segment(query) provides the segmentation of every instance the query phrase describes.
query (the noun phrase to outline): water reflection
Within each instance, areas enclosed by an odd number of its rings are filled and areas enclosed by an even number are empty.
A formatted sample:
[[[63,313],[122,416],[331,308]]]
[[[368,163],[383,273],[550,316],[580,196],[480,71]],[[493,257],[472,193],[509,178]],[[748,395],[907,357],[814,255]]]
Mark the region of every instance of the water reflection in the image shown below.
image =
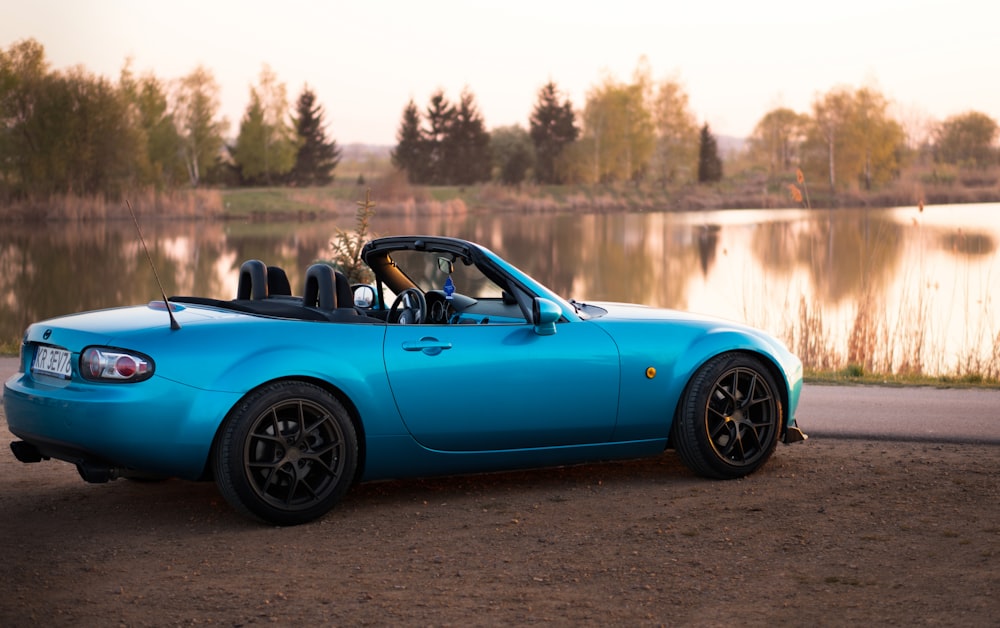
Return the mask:
[[[953,233],[942,234],[938,240],[941,249],[957,254],[963,254],[971,257],[990,256],[995,255],[996,245],[994,238],[987,234],[979,233],[967,233],[960,229]]]
[[[933,372],[995,364],[998,323],[991,299],[1000,281],[994,265],[1000,230],[1000,204],[974,206],[831,211],[761,210],[678,213],[413,216],[376,216],[372,228],[380,235],[419,233],[450,235],[481,242],[565,296],[596,300],[627,301],[705,312],[767,328],[802,353],[827,352],[830,364],[858,361]],[[130,223],[124,221],[70,227],[5,226],[0,237],[0,338],[15,339],[29,322],[69,312],[145,302],[158,297],[158,289]],[[294,290],[300,291],[303,270],[316,259],[330,256],[329,244],[336,227],[352,228],[353,216],[338,224],[321,222],[301,223],[162,222],[144,225],[147,244],[167,293],[232,298],[241,261],[254,257],[285,268]]]
[[[835,212],[819,211],[813,216],[801,220],[780,222],[776,221],[759,225],[754,231],[751,246],[755,257],[767,278],[789,280],[799,269],[807,273],[813,294],[827,304],[835,304],[862,293],[866,290],[883,286],[898,273],[902,252],[900,245],[903,234],[900,226],[887,217],[871,211],[860,212],[842,210]]]

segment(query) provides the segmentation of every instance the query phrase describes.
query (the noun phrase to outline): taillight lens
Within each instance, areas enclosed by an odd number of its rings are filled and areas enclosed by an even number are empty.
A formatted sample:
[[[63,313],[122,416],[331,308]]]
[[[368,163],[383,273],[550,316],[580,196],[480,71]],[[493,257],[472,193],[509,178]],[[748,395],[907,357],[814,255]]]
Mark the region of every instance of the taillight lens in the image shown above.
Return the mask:
[[[123,383],[143,381],[152,376],[154,368],[152,360],[146,356],[137,353],[114,349],[91,347],[82,352],[80,360],[80,373],[85,379],[97,381],[106,381]]]

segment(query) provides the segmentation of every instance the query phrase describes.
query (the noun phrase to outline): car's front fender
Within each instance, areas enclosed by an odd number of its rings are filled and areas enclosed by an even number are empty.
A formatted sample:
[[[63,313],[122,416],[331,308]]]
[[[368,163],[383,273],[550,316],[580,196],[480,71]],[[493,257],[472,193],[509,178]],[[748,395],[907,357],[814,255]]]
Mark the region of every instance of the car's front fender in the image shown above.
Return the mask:
[[[685,321],[615,320],[598,319],[592,322],[601,326],[613,337],[619,348],[622,368],[621,395],[618,424],[614,440],[624,440],[667,437],[674,411],[689,381],[700,367],[718,354],[733,351],[743,351],[761,356],[773,365],[777,380],[786,387],[781,396],[791,422],[801,388],[801,363],[778,342],[768,336],[740,326],[704,320]]]
[[[704,334],[696,337],[687,350],[683,351],[674,366],[673,376],[678,382],[684,382],[684,386],[701,366],[715,355],[730,352],[744,352],[756,355],[764,359],[771,365],[773,373],[779,383],[783,385],[782,398],[785,414],[786,426],[794,424],[794,418],[802,386],[802,365],[800,360],[786,349],[780,342],[769,336],[740,328],[719,327],[708,331]]]

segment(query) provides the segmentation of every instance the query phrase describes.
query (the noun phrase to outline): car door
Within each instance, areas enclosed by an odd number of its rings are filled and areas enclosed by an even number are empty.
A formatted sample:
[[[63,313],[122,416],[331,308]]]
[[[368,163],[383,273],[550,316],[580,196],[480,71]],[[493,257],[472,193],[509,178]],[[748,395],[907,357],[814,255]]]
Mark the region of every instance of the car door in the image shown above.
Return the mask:
[[[555,335],[538,336],[530,324],[438,325],[389,325],[385,336],[384,359],[394,400],[409,432],[426,448],[447,451],[482,451],[578,445],[608,441],[614,429],[617,414],[620,362],[616,345],[602,329],[583,320],[558,324]]]

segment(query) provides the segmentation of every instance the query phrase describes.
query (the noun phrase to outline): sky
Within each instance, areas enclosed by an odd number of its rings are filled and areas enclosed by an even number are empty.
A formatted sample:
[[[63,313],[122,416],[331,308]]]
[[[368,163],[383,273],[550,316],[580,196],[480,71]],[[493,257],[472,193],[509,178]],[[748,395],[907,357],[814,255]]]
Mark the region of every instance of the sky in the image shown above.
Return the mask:
[[[40,42],[54,71],[82,64],[90,72],[116,80],[127,58],[137,74],[151,72],[164,81],[180,78],[201,65],[211,70],[220,86],[221,111],[234,135],[265,63],[286,86],[291,105],[307,84],[324,108],[328,134],[342,145],[357,143],[393,145],[406,103],[412,99],[423,111],[436,89],[456,103],[464,87],[472,92],[488,129],[515,124],[526,128],[540,89],[550,80],[581,111],[588,92],[608,78],[627,83],[644,57],[654,80],[677,80],[683,85],[698,123],[708,123],[715,135],[746,137],[767,112],[779,106],[808,114],[816,97],[836,87],[875,87],[889,99],[905,129],[975,109],[1000,121],[1000,4],[994,0],[840,0],[828,3],[784,0],[572,0],[418,0],[269,0],[170,0],[0,0],[0,48],[30,37]]]

